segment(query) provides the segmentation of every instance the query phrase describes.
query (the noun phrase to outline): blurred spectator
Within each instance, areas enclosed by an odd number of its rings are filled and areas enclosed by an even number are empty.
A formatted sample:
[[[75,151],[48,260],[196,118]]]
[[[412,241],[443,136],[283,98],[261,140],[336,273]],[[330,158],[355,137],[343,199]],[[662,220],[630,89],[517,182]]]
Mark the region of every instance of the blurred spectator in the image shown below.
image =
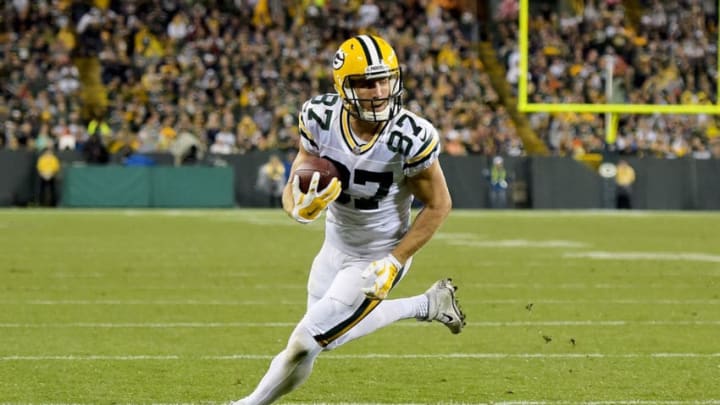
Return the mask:
[[[83,152],[84,158],[86,163],[91,164],[107,164],[109,161],[109,154],[107,149],[103,143],[102,140],[98,134],[93,134],[95,135],[90,136],[88,140],[83,147]]]
[[[468,141],[469,131],[464,131],[460,128],[453,127],[448,124],[443,130],[444,137],[442,139],[443,145],[443,149],[448,155],[458,156],[467,155],[467,151],[465,145]]]
[[[625,160],[620,160],[617,165],[617,170],[615,182],[616,182],[616,208],[621,209],[632,209],[632,187],[635,181],[635,172],[632,166]]]
[[[199,163],[204,157],[206,148],[196,135],[192,133],[188,125],[181,128],[175,140],[171,145],[169,151],[173,156],[175,165],[191,165]]]
[[[698,137],[694,137],[692,140],[692,154],[691,154],[694,159],[698,159],[703,160],[710,159],[712,156],[711,152],[705,144],[702,139]]]
[[[60,170],[60,161],[54,153],[51,144],[43,149],[37,161],[36,168],[39,178],[38,201],[40,206],[52,207],[57,204],[56,178]]]
[[[720,136],[715,136],[717,137],[712,138],[710,142],[710,148],[712,157],[716,159],[720,159]]]
[[[52,149],[54,146],[54,142],[51,136],[49,128],[47,124],[43,123],[40,128],[35,137],[34,145],[37,151],[42,151],[48,149]]]
[[[293,148],[289,149],[288,149],[285,155],[283,160],[283,164],[285,171],[285,182],[289,181],[289,178],[291,171],[292,164],[297,154],[297,150]]]
[[[269,198],[269,207],[280,207],[282,204],[282,194],[286,181],[286,174],[285,167],[278,155],[272,154],[267,162],[260,167],[257,178],[256,189],[267,195]]]
[[[236,150],[236,138],[234,133],[229,126],[225,126],[222,130],[215,135],[215,141],[210,147],[210,152],[214,154],[233,154]]]
[[[58,122],[52,130],[52,137],[57,140],[57,150],[75,150],[76,146],[76,141],[75,137],[72,133],[69,126],[67,124],[66,120],[63,118],[58,120]]]
[[[501,20],[510,20],[517,19],[518,13],[519,8],[517,0],[501,0],[498,9],[497,14],[497,18]]]
[[[138,136],[139,145],[138,152],[145,153],[158,151],[161,143],[161,127],[159,115],[157,112],[152,112],[139,129]]]
[[[490,207],[496,209],[503,209],[507,208],[508,197],[507,192],[509,184],[508,183],[508,175],[504,165],[504,159],[500,156],[495,156],[492,161],[492,166],[490,170]]]
[[[107,123],[104,118],[93,118],[89,123],[87,127],[87,132],[88,136],[97,135],[101,138],[104,143],[108,142],[112,136],[112,131],[110,127]]]
[[[170,23],[167,28],[167,33],[169,38],[176,44],[185,39],[191,32],[191,28],[188,23],[188,21],[184,12],[180,11],[175,15]]]
[[[380,8],[375,4],[374,0],[365,0],[363,4],[358,8],[358,28],[365,29],[372,26],[376,24],[380,16]]]
[[[75,29],[78,35],[78,45],[73,49],[79,57],[95,57],[101,52],[103,44],[100,36],[103,24],[105,23],[108,16],[104,15],[103,11],[96,7],[89,8],[85,12],[84,4],[73,4],[76,9],[76,13],[82,13],[76,24]]]

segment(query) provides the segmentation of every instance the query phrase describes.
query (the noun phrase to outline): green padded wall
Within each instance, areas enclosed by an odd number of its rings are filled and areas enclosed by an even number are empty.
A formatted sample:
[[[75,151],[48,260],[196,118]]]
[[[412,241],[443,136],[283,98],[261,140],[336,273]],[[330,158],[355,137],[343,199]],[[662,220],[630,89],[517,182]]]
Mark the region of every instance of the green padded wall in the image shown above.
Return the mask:
[[[150,199],[151,181],[150,173],[151,168],[145,167],[98,166],[72,166],[65,169],[61,205],[69,207],[150,207]]]
[[[203,207],[207,208],[218,207],[234,207],[234,175],[232,167],[154,167],[151,171],[152,178],[151,199],[153,207]]]
[[[72,166],[65,169],[61,205],[68,207],[116,207],[143,208],[147,207],[184,208],[194,207],[201,208],[234,207],[234,174],[232,167],[128,167],[112,166]]]

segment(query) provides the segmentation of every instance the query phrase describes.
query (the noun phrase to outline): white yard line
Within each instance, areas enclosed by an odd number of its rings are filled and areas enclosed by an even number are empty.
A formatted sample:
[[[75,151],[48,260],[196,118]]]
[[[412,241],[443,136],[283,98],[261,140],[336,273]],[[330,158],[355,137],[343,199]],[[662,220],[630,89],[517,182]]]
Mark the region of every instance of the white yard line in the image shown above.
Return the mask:
[[[281,327],[291,327],[297,324],[293,322],[206,322],[184,322],[162,323],[116,323],[102,322],[98,323],[88,322],[72,322],[68,323],[0,323],[0,329],[5,328],[95,328],[99,329],[116,328],[140,328],[157,329],[180,328],[248,328],[258,327],[262,328]]]
[[[710,211],[679,211],[657,210],[617,210],[595,209],[547,210],[538,209],[532,210],[492,210],[470,209],[454,209],[450,216],[483,218],[487,217],[517,217],[540,218],[571,217],[602,217],[657,218],[678,217],[719,218],[720,214]],[[250,216],[283,217],[283,213],[277,210],[265,209],[181,209],[80,209],[76,208],[68,209],[61,208],[50,210],[26,210],[18,208],[9,208],[0,211],[0,215],[5,214],[35,216],[43,215],[54,216],[62,215],[135,216],[169,216],[205,218],[209,217],[238,216]]]
[[[562,240],[530,240],[522,239],[500,240],[458,240],[446,239],[445,242],[452,245],[461,246],[465,246],[477,248],[541,248],[579,248],[586,247],[589,245],[583,242]]]
[[[254,328],[291,327],[295,326],[297,322],[169,322],[165,323],[159,322],[134,322],[124,323],[102,322],[69,322],[65,323],[0,323],[0,329],[8,329],[13,328],[17,329],[68,328],[95,328],[99,329],[130,328],[166,329],[171,328]],[[539,326],[720,326],[720,320],[655,320],[641,321],[619,320],[550,320],[548,321],[480,321],[468,322],[467,327],[516,327]],[[395,326],[406,327],[426,327],[427,323],[415,322],[398,322]]]
[[[537,400],[515,401],[508,401],[484,403],[463,402],[411,403],[390,403],[368,402],[280,402],[277,405],[427,405],[431,404],[440,405],[693,405],[720,405],[720,400],[713,399],[691,400],[626,400],[571,401],[553,401]],[[46,403],[20,402],[16,403],[10,402],[2,402],[0,405],[90,405],[92,404],[54,402]],[[193,403],[116,403],[116,405],[195,405]],[[228,401],[219,402],[207,401],[203,401],[202,404],[211,405],[227,404]]]
[[[620,353],[616,354],[608,353],[458,353],[436,354],[395,354],[370,353],[366,354],[324,354],[321,359],[338,360],[350,360],[397,359],[401,360],[432,359],[444,360],[453,359],[600,359],[678,359],[697,358],[701,359],[720,358],[720,353]],[[275,355],[263,354],[232,354],[230,355],[195,356],[165,355],[36,355],[32,356],[16,355],[0,356],[0,361],[8,362],[17,361],[156,361],[199,360],[221,361],[232,360],[271,360]]]
[[[202,300],[194,299],[172,300],[141,300],[135,299],[117,300],[68,299],[64,300],[33,299],[31,300],[0,300],[0,305],[88,305],[127,305],[131,306],[140,305],[181,306],[185,305],[190,306],[226,306],[265,305],[269,306],[282,305],[305,305],[305,300],[282,300],[278,301],[266,300]],[[494,305],[525,305],[530,303],[548,305],[588,304],[599,305],[720,305],[720,299],[609,299],[605,300],[571,299],[522,299],[510,298],[508,299],[462,299],[463,304]]]
[[[695,252],[632,252],[610,251],[589,251],[587,252],[568,252],[562,255],[565,258],[574,258],[602,260],[637,261],[641,260],[646,261],[652,260],[657,261],[690,261],[701,262],[720,263],[720,255],[707,253]]]
[[[688,405],[692,404],[697,405],[720,405],[720,400],[707,399],[709,400],[620,400],[588,401],[547,401],[539,400],[517,401],[507,401],[484,403],[454,402],[443,402],[433,403],[436,405]],[[357,403],[351,402],[334,403],[292,402],[282,402],[278,405],[427,405],[432,403]]]
[[[546,289],[551,290],[555,289],[566,290],[584,290],[588,289],[611,290],[646,290],[650,288],[677,289],[704,289],[709,286],[700,282],[698,284],[678,283],[669,282],[667,283],[657,283],[645,284],[639,283],[635,284],[627,283],[597,283],[593,284],[587,283],[563,283],[553,284],[531,283],[476,283],[462,284],[463,288],[484,289],[514,289],[529,290]]]
[[[688,217],[703,218],[716,218],[720,217],[717,212],[689,211],[673,211],[639,210],[603,210],[589,209],[567,210],[486,210],[461,209],[454,209],[450,217],[473,218],[498,217],[548,218],[567,217],[617,217],[628,218],[651,219],[675,217],[682,218]]]
[[[28,356],[13,355],[9,356],[4,356],[0,357],[0,361],[49,361],[53,360],[72,361],[131,361],[154,360],[181,360],[181,356],[171,355],[97,355],[88,355],[82,356],[68,355],[46,356]]]
[[[580,299],[540,299],[536,300],[530,299],[490,299],[484,300],[462,299],[462,303],[466,304],[468,303],[486,305],[501,304],[523,305],[528,304],[557,305],[580,304],[607,305],[607,304],[618,305],[720,305],[720,299],[688,299],[684,300],[678,299],[609,299],[605,300],[601,299],[596,300]]]
[[[647,290],[651,288],[661,288],[669,290],[685,290],[689,289],[700,290],[705,290],[711,287],[701,280],[694,284],[670,282],[645,284],[639,283],[566,283],[555,284],[529,283],[487,283],[483,282],[462,284],[463,289],[487,289],[491,290],[502,289],[535,290],[596,290]],[[147,285],[131,287],[135,291],[204,291],[227,290],[227,285],[188,285]],[[247,287],[257,290],[305,290],[306,286],[302,284],[258,284]],[[23,287],[23,291],[36,291],[44,293],[48,291],[68,291],[77,292],[78,288],[74,285],[45,285],[43,286],[29,286]],[[95,287],[85,285],[84,290],[92,291]],[[108,285],[96,287],[107,291]],[[113,288],[112,291],[118,291],[122,288]],[[691,272],[688,276],[695,276]]]
[[[494,402],[493,405],[684,405],[688,404],[703,405],[715,405],[720,404],[720,400],[712,399],[706,400],[614,400],[592,401],[520,401]]]
[[[76,273],[66,272],[58,272],[40,276],[41,278],[64,279],[105,278],[119,277],[122,278],[152,278],[156,279],[160,278],[181,279],[187,276],[177,272],[161,272],[155,271],[151,273],[139,272],[131,272],[119,274],[108,272],[80,272]],[[202,274],[202,279],[231,278],[239,278],[252,277],[256,273],[246,272],[207,272]],[[31,273],[26,273],[29,277],[39,278],[39,276]],[[176,266],[175,263],[168,263],[166,267]]]
[[[57,300],[37,299],[33,300],[14,301],[10,300],[0,300],[0,305],[80,305],[78,306],[87,305],[128,305],[132,306],[139,305],[158,305],[162,306],[181,305],[194,306],[198,305],[221,306],[272,305],[301,305],[305,303],[304,299],[295,301],[285,300],[276,301],[260,300],[227,301],[217,300],[119,300]]]
[[[371,354],[347,355],[340,355],[328,354],[322,358],[345,360],[350,359],[514,359],[572,359],[595,358],[618,358],[622,359],[633,358],[720,358],[720,353],[652,353],[642,354],[638,353],[624,354],[580,353],[558,353],[554,354],[540,353],[460,353],[438,354],[387,354],[369,353]],[[217,356],[205,356],[201,359],[208,360],[242,360],[271,359],[275,356],[241,355]]]

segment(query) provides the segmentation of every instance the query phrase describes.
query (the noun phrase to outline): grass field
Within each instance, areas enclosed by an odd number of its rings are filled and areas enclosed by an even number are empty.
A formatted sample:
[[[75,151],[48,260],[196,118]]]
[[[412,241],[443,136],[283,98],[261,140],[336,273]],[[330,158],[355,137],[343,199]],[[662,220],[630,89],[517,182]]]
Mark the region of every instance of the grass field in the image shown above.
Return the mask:
[[[435,239],[418,254],[410,274],[393,292],[393,297],[419,294],[438,278],[452,276],[460,287],[459,294],[469,323],[461,335],[453,336],[442,325],[403,321],[320,357],[309,382],[283,400],[287,403],[371,403],[640,404],[720,404],[720,213],[506,212],[455,211]],[[40,210],[2,210],[0,216],[0,404],[217,404],[240,398],[254,387],[304,311],[306,271],[322,240],[322,224],[299,226],[278,211],[254,210],[202,211]]]

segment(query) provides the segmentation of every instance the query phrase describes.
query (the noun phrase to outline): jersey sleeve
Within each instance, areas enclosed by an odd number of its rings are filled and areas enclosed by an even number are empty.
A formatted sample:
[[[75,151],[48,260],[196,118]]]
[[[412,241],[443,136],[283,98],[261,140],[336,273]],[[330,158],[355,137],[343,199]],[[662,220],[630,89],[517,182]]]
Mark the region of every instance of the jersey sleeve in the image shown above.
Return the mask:
[[[308,109],[310,102],[309,100],[304,103],[302,108],[299,114],[298,124],[298,128],[300,136],[301,143],[303,148],[309,152],[315,154],[319,154],[319,147],[317,142],[313,134],[313,128],[307,125],[308,121]]]
[[[420,142],[414,142],[410,149],[410,152],[404,162],[403,169],[405,175],[411,177],[426,169],[432,165],[434,161],[438,158],[441,148],[439,135],[436,129],[432,125],[428,124],[423,129],[419,136],[416,139]]]

